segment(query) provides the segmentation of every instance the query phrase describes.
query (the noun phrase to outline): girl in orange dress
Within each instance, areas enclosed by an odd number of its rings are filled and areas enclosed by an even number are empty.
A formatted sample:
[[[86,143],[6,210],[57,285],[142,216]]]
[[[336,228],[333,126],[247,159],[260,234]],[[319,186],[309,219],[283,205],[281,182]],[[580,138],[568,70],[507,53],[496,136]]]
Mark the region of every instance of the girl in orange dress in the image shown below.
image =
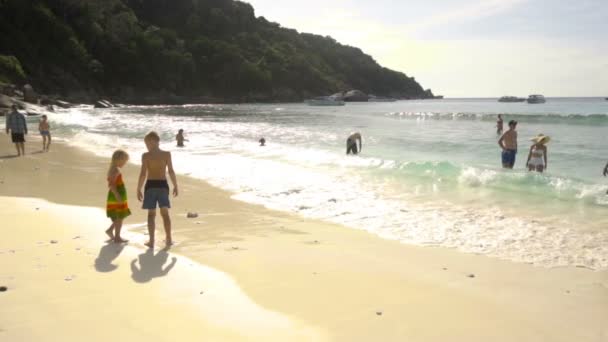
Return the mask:
[[[106,210],[107,215],[112,221],[110,227],[106,230],[106,234],[110,237],[110,241],[113,241],[117,243],[123,243],[129,241],[121,238],[120,234],[124,218],[128,217],[131,213],[128,206],[126,189],[122,177],[120,170],[128,161],[129,157],[128,153],[122,150],[116,150],[113,154],[107,177],[108,185],[109,189],[107,197]]]

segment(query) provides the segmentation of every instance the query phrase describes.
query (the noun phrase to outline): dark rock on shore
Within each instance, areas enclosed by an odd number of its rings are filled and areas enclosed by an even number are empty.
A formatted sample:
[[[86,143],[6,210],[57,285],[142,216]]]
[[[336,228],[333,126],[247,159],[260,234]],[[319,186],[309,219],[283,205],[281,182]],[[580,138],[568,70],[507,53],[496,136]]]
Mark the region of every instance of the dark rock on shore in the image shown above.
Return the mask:
[[[344,97],[344,101],[349,102],[368,102],[369,98],[369,96],[363,92],[359,90],[352,90],[345,93]]]
[[[37,104],[39,99],[38,95],[35,91],[31,85],[27,84],[23,87],[23,97],[25,102]]]
[[[111,108],[115,106],[110,102],[107,100],[102,100],[104,99],[100,100],[99,100],[94,103],[94,108]]]

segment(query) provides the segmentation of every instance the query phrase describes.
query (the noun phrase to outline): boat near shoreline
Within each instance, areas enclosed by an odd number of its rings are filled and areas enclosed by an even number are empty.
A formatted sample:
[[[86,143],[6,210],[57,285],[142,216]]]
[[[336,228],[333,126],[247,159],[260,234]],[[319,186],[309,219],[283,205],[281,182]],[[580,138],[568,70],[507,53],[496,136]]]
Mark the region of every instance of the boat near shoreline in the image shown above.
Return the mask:
[[[541,104],[546,102],[546,100],[544,96],[539,94],[535,94],[533,95],[529,95],[528,100],[527,98],[527,103],[532,104]]]
[[[499,101],[497,102],[510,103],[521,102],[525,102],[526,100],[525,98],[521,98],[514,96],[503,96],[497,100]]]

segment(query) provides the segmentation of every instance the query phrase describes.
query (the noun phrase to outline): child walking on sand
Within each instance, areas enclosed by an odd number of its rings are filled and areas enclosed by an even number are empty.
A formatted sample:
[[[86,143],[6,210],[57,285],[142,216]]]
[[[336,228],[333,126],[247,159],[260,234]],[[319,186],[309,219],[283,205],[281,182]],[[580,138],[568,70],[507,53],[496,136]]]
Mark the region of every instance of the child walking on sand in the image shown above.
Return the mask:
[[[166,247],[172,245],[171,226],[171,220],[169,214],[170,205],[169,196],[169,186],[167,182],[167,172],[172,182],[174,196],[178,196],[178,189],[176,177],[172,164],[171,153],[160,149],[159,145],[160,141],[159,135],[155,132],[150,132],[145,136],[144,141],[148,151],[142,155],[142,161],[140,174],[137,189],[138,199],[143,202],[143,209],[148,210],[148,224],[149,240],[145,245],[153,249],[155,242],[155,229],[156,207],[160,208],[160,211],[166,236]],[[145,182],[144,192],[142,195],[142,188]]]
[[[107,178],[109,190],[108,192],[106,209],[107,215],[112,221],[110,227],[106,230],[106,234],[110,237],[109,241],[113,241],[117,243],[123,243],[129,241],[122,238],[120,234],[124,218],[128,217],[131,213],[128,206],[126,189],[122,177],[120,170],[128,161],[129,157],[128,153],[122,150],[117,150],[113,153],[110,166],[107,174]]]
[[[44,152],[48,152],[50,147],[51,141],[50,127],[48,121],[47,115],[42,115],[41,120],[39,124],[39,132],[43,139],[43,150]]]

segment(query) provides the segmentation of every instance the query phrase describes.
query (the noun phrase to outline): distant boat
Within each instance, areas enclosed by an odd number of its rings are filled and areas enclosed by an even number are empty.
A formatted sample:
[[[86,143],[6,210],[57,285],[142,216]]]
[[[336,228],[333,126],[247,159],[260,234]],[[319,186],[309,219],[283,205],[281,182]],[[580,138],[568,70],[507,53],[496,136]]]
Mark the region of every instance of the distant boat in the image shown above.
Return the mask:
[[[545,97],[542,95],[538,95],[538,94],[536,95],[530,95],[527,100],[528,103],[531,104],[538,104],[545,103],[546,101]]]
[[[444,99],[444,96],[442,95],[437,95],[432,97],[434,98],[432,99]]]
[[[383,97],[372,95],[370,95],[368,101],[371,102],[393,102],[397,101],[397,99],[388,97]]]
[[[331,97],[323,96],[325,97],[318,97],[311,99],[306,100],[305,102],[310,106],[344,106],[345,102],[342,100]]]
[[[504,102],[508,103],[517,102],[525,102],[526,100],[525,98],[521,98],[513,96],[504,96],[500,98],[499,97],[498,102]]]

